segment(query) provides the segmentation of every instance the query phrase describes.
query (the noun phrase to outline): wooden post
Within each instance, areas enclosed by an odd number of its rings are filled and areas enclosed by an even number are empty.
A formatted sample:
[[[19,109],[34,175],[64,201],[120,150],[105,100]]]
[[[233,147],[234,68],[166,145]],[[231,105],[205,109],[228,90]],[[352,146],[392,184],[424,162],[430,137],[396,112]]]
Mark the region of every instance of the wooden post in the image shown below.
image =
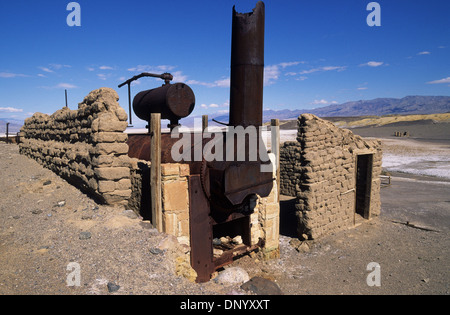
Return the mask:
[[[10,125],[9,121],[7,124],[6,122],[6,143],[9,144],[9,123]]]
[[[274,152],[276,159],[276,179],[277,183],[278,201],[280,201],[280,134],[279,123],[279,119],[272,119],[271,122],[271,149],[273,154]]]
[[[208,126],[208,115],[203,115],[202,118],[202,132],[205,132],[205,130]]]
[[[151,141],[151,150],[150,155],[151,164],[150,175],[151,199],[152,221],[153,226],[160,232],[163,232],[162,217],[161,185],[161,114],[159,113],[153,114],[152,112],[149,124],[150,133]]]

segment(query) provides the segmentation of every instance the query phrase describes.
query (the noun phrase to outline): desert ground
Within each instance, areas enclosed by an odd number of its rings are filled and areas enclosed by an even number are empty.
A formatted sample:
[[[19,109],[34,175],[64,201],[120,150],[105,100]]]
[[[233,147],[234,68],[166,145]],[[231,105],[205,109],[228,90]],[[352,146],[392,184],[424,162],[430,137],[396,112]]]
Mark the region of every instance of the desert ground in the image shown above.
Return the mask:
[[[227,268],[238,267],[244,269],[250,277],[259,276],[274,281],[285,295],[333,294],[406,295],[448,295],[450,280],[450,180],[448,176],[450,151],[450,124],[440,124],[436,127],[414,123],[409,125],[356,128],[353,132],[366,136],[383,138],[383,148],[392,184],[382,188],[382,212],[379,218],[364,222],[355,228],[337,233],[310,243],[306,250],[296,250],[295,218],[292,197],[281,196],[280,258],[267,261],[256,255],[242,257]],[[17,145],[1,143],[0,148],[0,294],[39,295],[49,294],[88,295],[120,294],[173,295],[203,295],[252,294],[240,287],[241,283],[212,280],[207,283],[197,284],[175,274],[175,260],[181,248],[168,236],[157,232],[149,222],[143,221],[125,208],[99,205],[65,181],[32,160],[19,154]],[[381,286],[369,286],[366,281],[371,271],[366,268],[373,261],[380,266]],[[79,286],[67,286],[72,269],[67,267],[74,262],[80,266],[81,281]],[[392,129],[408,129],[412,135],[408,138],[392,138]]]

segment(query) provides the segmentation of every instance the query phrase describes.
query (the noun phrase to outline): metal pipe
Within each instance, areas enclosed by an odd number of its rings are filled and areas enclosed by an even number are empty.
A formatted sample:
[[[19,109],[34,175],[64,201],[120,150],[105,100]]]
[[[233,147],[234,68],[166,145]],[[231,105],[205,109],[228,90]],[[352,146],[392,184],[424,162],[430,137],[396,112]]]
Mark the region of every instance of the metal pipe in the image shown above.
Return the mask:
[[[263,118],[263,96],[264,74],[264,44],[265,22],[265,6],[263,2],[259,1],[251,13],[237,13],[233,6],[232,33],[231,69],[230,86],[230,126],[262,126]]]

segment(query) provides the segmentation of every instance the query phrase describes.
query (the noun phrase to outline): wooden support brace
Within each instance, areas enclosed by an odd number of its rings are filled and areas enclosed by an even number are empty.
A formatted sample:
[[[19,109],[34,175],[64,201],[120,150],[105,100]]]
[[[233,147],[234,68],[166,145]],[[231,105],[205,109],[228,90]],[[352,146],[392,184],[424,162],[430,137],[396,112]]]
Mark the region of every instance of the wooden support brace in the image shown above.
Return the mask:
[[[161,114],[157,113],[152,113],[150,118],[149,127],[150,134],[151,138],[151,146],[150,158],[151,162],[150,179],[150,185],[152,220],[153,225],[159,232],[163,232],[162,215],[161,186]]]

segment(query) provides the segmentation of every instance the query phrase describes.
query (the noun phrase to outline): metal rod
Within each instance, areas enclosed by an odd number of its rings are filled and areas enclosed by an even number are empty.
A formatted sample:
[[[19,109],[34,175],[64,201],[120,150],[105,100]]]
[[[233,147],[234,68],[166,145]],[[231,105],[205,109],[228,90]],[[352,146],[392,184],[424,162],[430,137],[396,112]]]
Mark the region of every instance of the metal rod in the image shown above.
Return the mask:
[[[128,83],[128,94],[129,110],[129,116],[130,126],[132,126],[132,115],[131,94],[131,85],[132,84]]]
[[[68,106],[68,101],[67,92],[67,88],[65,91],[65,102],[67,108]]]

